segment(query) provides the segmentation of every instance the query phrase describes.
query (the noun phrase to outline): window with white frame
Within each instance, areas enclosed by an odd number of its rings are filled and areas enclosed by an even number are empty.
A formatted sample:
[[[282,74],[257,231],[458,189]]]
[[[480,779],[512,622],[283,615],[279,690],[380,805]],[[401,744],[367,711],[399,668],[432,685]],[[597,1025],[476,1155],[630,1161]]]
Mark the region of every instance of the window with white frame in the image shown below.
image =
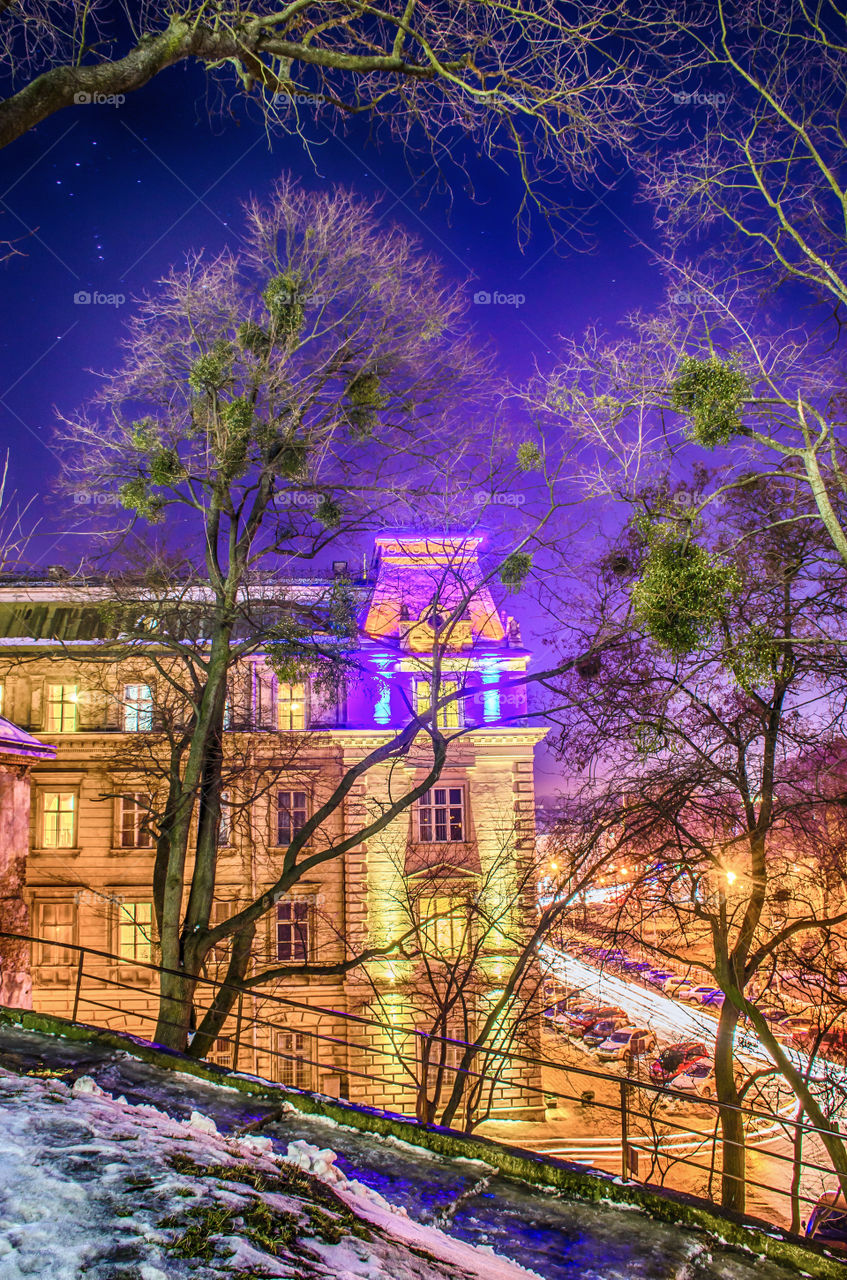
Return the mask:
[[[48,684],[46,688],[45,729],[46,733],[68,733],[76,731],[78,720],[78,692],[76,684]]]
[[[219,846],[230,846],[232,842],[232,812],[229,792],[225,790],[220,793],[220,816],[217,841]]]
[[[310,1089],[312,1081],[312,1066],[308,1059],[311,1037],[299,1031],[284,1030],[275,1032],[276,1075],[279,1082],[290,1087],[301,1089]]]
[[[465,795],[463,786],[438,786],[430,789],[419,798],[417,806],[418,838],[422,843],[445,843],[465,840],[466,821],[465,808]]]
[[[123,695],[123,727],[125,732],[151,732],[153,727],[153,706],[152,691],[150,685],[133,683],[124,686]]]
[[[298,963],[307,961],[310,955],[313,926],[313,899],[306,897],[298,896],[281,900],[277,903],[275,926],[276,930],[275,949],[277,961]]]
[[[415,708],[417,716],[424,716],[432,707],[433,680],[428,677],[422,677],[415,680]],[[458,698],[454,697],[451,701],[439,708],[436,717],[436,724],[439,729],[458,729],[460,725],[460,706]],[[456,677],[442,677],[438,686],[438,703],[444,698],[456,694],[459,687]]]
[[[36,944],[34,959],[36,964],[47,966],[70,965],[74,960],[75,954],[70,948],[75,941],[76,907],[74,901],[35,901],[34,906],[34,927],[36,935],[41,941]]]
[[[148,793],[131,792],[123,794],[120,798],[120,823],[119,840],[121,848],[151,848],[154,841],[150,827],[150,808],[151,798]]]
[[[117,955],[123,960],[129,962],[149,962],[152,958],[152,903],[148,901],[122,901],[117,903],[116,940]]]
[[[279,790],[277,794],[276,823],[276,842],[278,847],[287,847],[305,824],[308,814],[308,801],[307,792],[300,790]]]
[[[42,847],[46,849],[75,848],[77,800],[76,793],[71,791],[44,791],[42,795]]]
[[[306,726],[306,689],[304,683],[294,683],[277,681],[277,726],[279,730],[303,730]]]

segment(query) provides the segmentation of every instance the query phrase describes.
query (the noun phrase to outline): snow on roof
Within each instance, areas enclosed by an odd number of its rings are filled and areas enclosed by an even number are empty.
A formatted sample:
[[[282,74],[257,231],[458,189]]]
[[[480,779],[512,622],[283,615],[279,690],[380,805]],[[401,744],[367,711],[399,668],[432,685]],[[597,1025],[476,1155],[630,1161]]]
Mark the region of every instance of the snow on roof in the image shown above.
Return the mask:
[[[56,752],[55,747],[45,744],[14,723],[0,716],[0,755],[12,755],[21,757],[48,759],[55,758]]]

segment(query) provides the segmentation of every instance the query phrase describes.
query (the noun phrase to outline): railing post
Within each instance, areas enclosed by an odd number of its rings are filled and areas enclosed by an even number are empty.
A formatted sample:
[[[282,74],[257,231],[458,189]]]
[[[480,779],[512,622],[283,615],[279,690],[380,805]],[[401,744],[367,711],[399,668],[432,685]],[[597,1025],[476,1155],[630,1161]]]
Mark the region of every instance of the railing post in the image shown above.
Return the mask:
[[[233,1053],[232,1069],[233,1073],[237,1068],[242,1024],[243,1006],[243,993],[239,993],[237,1012],[235,1037]]]
[[[628,1142],[628,1130],[629,1124],[627,1094],[627,1079],[621,1079],[619,1084],[620,1094],[621,1140],[621,1177],[624,1182],[629,1181]]]
[[[75,1025],[77,1019],[84,963],[84,949],[80,949],[79,953],[77,971],[74,1000],[72,1017],[72,1021]]]

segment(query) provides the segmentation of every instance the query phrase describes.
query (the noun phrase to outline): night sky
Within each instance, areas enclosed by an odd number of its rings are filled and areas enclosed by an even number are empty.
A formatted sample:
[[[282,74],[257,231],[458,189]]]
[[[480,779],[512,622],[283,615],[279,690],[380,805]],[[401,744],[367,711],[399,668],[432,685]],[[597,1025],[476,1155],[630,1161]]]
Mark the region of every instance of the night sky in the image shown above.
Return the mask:
[[[191,251],[237,243],[241,203],[249,194],[265,195],[285,168],[309,187],[340,182],[370,196],[383,195],[383,215],[420,235],[427,249],[438,254],[460,287],[525,296],[522,306],[474,306],[473,318],[481,334],[494,338],[504,372],[518,381],[530,375],[534,362],[550,367],[558,333],[579,333],[589,321],[612,327],[633,306],[651,306],[661,295],[661,279],[643,242],[651,239],[649,208],[637,202],[634,182],[629,177],[615,187],[575,192],[563,177],[562,198],[573,202],[576,230],[557,246],[539,218],[530,244],[521,252],[514,220],[521,192],[518,177],[473,154],[466,160],[474,195],[460,169],[446,156],[442,173],[450,192],[438,190],[438,164],[429,153],[408,157],[390,136],[375,144],[364,120],[339,138],[317,119],[311,160],[299,138],[275,136],[269,144],[256,110],[237,98],[221,102],[200,68],[170,69],[118,106],[85,105],[60,112],[5,150],[0,185],[0,239],[13,240],[19,254],[0,266],[4,303],[0,320],[0,447],[10,449],[10,487],[22,501],[33,499],[29,517],[40,522],[26,557],[34,566],[73,560],[61,500],[50,495],[58,467],[51,449],[56,409],[69,413],[85,401],[95,383],[93,372],[114,365],[121,324],[136,297]],[[79,292],[127,299],[123,304],[74,302]],[[584,251],[583,231],[596,242],[593,252]]]

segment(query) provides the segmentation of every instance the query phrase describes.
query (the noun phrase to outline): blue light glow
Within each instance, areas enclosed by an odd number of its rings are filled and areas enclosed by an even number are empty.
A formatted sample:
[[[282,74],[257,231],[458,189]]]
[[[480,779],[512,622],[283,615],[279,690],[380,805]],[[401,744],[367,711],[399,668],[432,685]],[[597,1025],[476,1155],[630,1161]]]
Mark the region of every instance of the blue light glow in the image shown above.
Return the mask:
[[[483,690],[483,714],[485,722],[496,721],[501,717],[500,694],[499,688],[489,688]],[[482,682],[487,685],[499,683],[500,673],[491,671],[482,671]]]
[[[377,724],[386,725],[390,723],[391,715],[391,692],[389,682],[384,680],[381,684],[380,694],[375,706],[375,720]]]

